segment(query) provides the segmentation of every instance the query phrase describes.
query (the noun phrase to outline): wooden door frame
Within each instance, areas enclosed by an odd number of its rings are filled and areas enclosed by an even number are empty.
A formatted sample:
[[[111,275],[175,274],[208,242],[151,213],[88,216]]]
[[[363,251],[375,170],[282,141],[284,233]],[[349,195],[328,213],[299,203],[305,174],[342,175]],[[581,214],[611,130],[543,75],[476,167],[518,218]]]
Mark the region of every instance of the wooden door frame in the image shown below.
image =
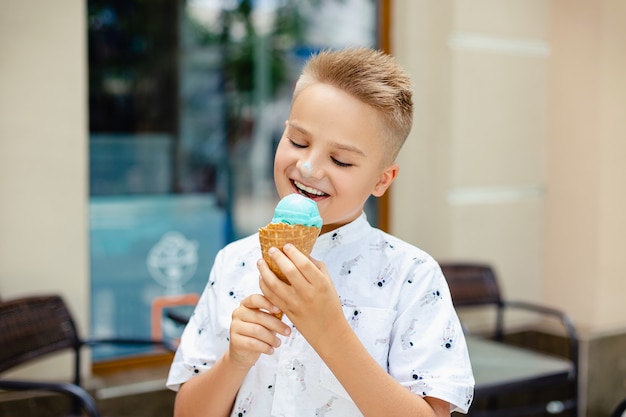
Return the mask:
[[[390,54],[392,53],[391,36],[391,6],[392,0],[379,0],[378,33],[378,47],[383,51]],[[390,224],[389,220],[390,202],[390,195],[393,189],[389,188],[384,195],[377,199],[377,227],[384,231],[389,232]]]

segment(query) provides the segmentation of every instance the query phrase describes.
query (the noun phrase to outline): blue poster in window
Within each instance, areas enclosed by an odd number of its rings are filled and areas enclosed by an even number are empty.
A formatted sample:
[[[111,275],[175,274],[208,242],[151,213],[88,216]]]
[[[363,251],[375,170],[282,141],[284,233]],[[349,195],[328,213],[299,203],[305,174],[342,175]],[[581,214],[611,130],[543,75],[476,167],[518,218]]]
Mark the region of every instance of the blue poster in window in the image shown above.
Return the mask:
[[[175,324],[163,318],[163,308],[177,305],[179,300],[192,305],[206,284],[213,261],[217,252],[225,243],[226,214],[216,203],[211,195],[160,195],[156,196],[92,197],[90,204],[90,238],[92,305],[91,329],[94,336],[103,337],[149,338],[154,337],[176,338],[182,330],[176,328]],[[124,348],[110,346],[94,350],[94,361],[142,352],[151,348]]]

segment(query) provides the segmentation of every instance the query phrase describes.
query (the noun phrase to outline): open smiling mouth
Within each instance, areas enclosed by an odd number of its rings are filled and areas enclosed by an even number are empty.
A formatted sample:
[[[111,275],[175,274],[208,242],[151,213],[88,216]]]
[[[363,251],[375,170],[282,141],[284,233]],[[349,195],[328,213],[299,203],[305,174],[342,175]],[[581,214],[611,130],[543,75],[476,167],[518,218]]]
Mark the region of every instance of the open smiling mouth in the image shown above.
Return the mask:
[[[291,180],[292,184],[297,192],[303,195],[308,198],[315,200],[328,196],[328,194],[314,188],[305,185],[295,180]]]

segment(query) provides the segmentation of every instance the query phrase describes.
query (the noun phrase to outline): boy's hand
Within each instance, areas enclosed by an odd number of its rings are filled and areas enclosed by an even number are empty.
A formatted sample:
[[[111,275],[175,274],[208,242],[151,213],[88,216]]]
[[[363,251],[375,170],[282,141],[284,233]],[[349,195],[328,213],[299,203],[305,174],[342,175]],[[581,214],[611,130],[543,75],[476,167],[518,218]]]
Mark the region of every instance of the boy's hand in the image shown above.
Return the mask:
[[[265,296],[285,313],[303,336],[315,347],[318,337],[331,333],[333,329],[345,319],[338,295],[324,264],[303,254],[294,245],[288,244],[283,248],[284,253],[277,249],[271,248],[269,253],[272,258],[285,274],[291,286],[278,279],[263,260],[259,260],[258,267],[261,274],[260,288]]]
[[[261,354],[272,354],[280,344],[280,340],[276,335],[280,333],[286,336],[290,333],[290,328],[279,320],[273,315],[279,312],[278,308],[271,303],[267,298],[260,294],[254,294],[243,299],[239,307],[233,311],[230,332],[229,357],[233,363],[244,368],[250,368],[255,364]]]

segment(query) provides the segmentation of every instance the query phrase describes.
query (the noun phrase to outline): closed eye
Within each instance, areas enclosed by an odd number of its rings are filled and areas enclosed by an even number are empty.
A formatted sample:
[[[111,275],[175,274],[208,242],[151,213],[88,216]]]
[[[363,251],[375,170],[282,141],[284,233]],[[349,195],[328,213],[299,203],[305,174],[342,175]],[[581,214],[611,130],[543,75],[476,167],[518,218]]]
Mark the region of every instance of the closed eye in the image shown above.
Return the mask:
[[[350,167],[354,164],[344,163],[338,160],[333,157],[331,157],[331,159],[337,166],[342,167]]]
[[[308,145],[303,145],[296,142],[291,139],[289,139],[289,142],[295,147],[300,149],[308,147],[306,146]]]

